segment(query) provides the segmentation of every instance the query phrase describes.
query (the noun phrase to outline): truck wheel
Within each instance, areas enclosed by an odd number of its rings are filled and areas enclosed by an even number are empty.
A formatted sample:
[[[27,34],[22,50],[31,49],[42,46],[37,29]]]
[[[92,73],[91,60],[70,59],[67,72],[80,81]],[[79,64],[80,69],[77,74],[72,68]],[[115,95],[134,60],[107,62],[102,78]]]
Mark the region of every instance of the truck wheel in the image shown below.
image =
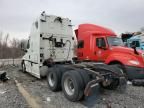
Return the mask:
[[[26,72],[26,69],[24,61],[23,60],[21,64],[22,70],[22,72]]]
[[[90,80],[90,77],[87,71],[82,69],[76,69],[76,71],[78,71],[81,76],[82,80],[83,80],[83,83],[84,89]],[[84,99],[84,94],[83,97],[78,97],[81,99],[79,100]],[[82,91],[82,93],[83,93],[83,92]],[[81,95],[80,94],[80,96],[81,96]]]
[[[87,71],[82,69],[77,69],[77,70],[80,74],[82,78],[84,85],[85,87],[87,84],[90,80],[90,79],[89,75]]]
[[[47,78],[48,85],[51,90],[55,92],[55,91],[59,91],[61,88],[61,74],[58,70],[57,68],[50,68],[48,73]]]
[[[103,81],[102,83],[101,81],[100,86],[106,89],[113,90],[117,89],[117,87],[118,87],[120,83],[118,78],[112,78],[114,79],[110,79],[110,84],[106,85],[105,85]],[[118,65],[110,65],[108,68],[111,70],[121,74],[122,74],[124,73],[120,70],[119,69],[117,66]]]
[[[111,83],[108,85],[104,85],[104,83],[102,81],[100,84],[101,87],[105,89],[113,90],[117,89],[117,88],[119,85],[119,80],[117,79],[112,79]]]
[[[80,100],[83,96],[84,88],[84,84],[82,80],[81,76],[78,71],[72,70],[65,72],[62,78],[62,89],[66,98],[69,100],[75,102],[73,101],[77,101]]]
[[[116,64],[111,66],[117,66],[120,70],[121,73],[126,74],[126,72],[124,66],[120,64]]]
[[[58,65],[56,66],[61,73],[62,76],[66,71],[72,70],[73,69],[67,66],[59,65]]]
[[[126,71],[124,66],[120,64],[116,64],[112,66],[117,66],[122,74],[124,74],[126,79],[128,79],[128,75]]]

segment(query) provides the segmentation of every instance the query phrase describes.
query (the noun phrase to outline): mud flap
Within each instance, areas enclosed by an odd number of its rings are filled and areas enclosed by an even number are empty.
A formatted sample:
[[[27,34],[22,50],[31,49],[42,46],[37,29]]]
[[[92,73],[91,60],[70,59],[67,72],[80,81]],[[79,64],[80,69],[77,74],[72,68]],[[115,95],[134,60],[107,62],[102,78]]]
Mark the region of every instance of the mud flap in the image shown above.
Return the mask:
[[[84,89],[84,94],[85,96],[89,96],[93,93],[90,92],[92,92],[92,88],[96,87],[97,86],[99,85],[97,84],[103,80],[102,78],[100,79],[96,79],[89,82],[88,83],[86,86],[85,91]]]
[[[85,96],[83,101],[81,102],[83,105],[88,107],[89,108],[95,107],[93,106],[98,102],[101,97],[101,95],[104,91],[104,89],[99,86],[99,85],[98,83],[95,87],[91,88],[91,91],[89,96]]]

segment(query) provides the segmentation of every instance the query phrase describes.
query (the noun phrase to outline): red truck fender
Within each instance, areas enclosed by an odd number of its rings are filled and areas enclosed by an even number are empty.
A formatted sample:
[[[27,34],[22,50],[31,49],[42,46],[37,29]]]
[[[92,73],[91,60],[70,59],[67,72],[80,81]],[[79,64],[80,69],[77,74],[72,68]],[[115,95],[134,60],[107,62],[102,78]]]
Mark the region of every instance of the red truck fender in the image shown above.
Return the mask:
[[[121,54],[123,53],[119,54],[111,54],[110,57],[109,55],[105,61],[106,64],[119,64],[131,66],[138,66],[136,65],[135,65],[129,62],[131,60],[139,61],[137,59],[137,58],[131,55]]]

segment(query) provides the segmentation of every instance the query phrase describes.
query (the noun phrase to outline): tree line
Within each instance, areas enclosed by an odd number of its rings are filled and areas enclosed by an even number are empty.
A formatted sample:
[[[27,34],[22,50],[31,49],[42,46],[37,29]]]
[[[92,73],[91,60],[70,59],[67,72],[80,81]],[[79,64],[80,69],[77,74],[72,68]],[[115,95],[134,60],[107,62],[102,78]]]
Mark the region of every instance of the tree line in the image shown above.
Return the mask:
[[[19,40],[15,38],[11,39],[9,37],[11,36],[7,33],[8,34],[4,34],[3,32],[0,32],[0,59],[4,59],[15,58],[19,58],[23,56],[24,54],[24,53],[21,49],[21,44],[25,42],[27,40]]]

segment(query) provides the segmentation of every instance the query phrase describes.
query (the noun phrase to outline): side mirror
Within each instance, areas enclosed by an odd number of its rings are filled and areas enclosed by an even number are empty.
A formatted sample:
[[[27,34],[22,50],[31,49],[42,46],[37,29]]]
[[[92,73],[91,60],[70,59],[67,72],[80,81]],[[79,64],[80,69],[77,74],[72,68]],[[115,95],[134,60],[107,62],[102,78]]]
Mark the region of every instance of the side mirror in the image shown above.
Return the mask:
[[[27,49],[23,49],[24,52],[28,52]]]
[[[133,44],[131,47],[134,49],[136,49],[136,45]]]
[[[136,49],[136,45],[132,45],[133,50],[134,48],[134,53],[138,55],[139,54]]]
[[[27,49],[24,48],[24,44],[22,42],[21,44],[21,50],[25,52],[27,52]]]
[[[21,49],[22,51],[27,52],[28,52],[27,49]]]

